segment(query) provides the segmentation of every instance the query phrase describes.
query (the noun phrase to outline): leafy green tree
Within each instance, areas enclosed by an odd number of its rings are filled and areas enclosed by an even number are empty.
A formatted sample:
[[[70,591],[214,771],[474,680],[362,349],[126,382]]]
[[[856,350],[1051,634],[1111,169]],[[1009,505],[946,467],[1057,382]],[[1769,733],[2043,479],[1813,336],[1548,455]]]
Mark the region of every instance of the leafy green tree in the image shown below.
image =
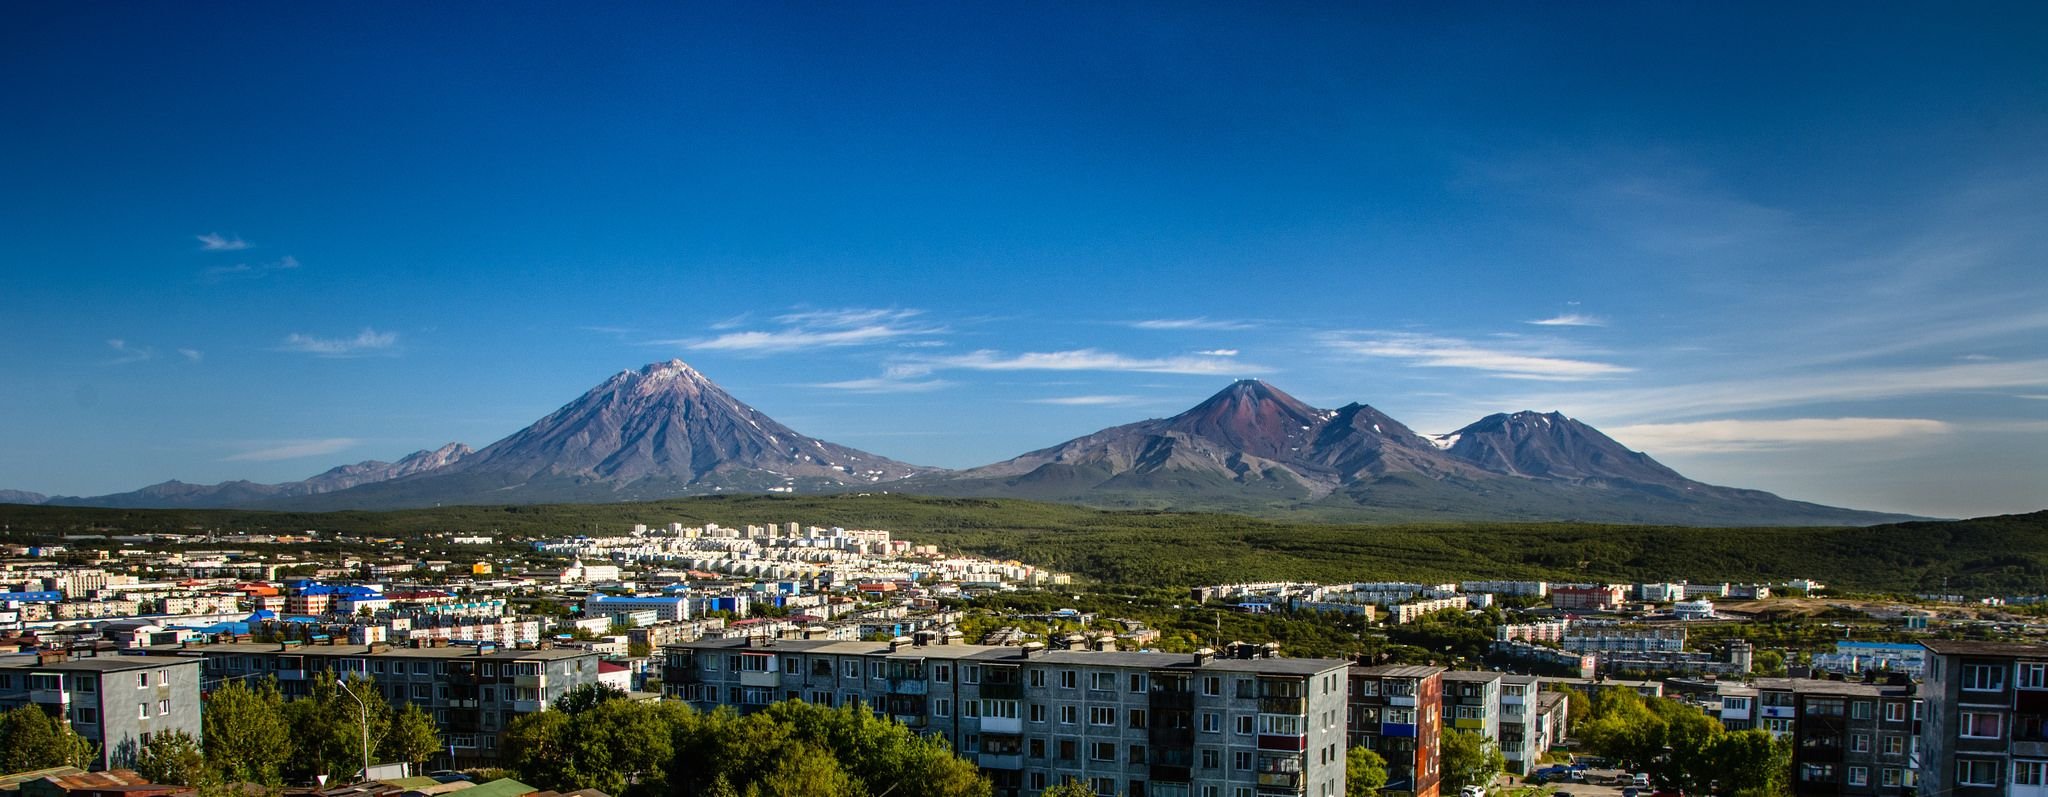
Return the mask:
[[[1741,797],[1774,797],[1789,794],[1793,750],[1789,740],[1776,737],[1763,728],[1721,734],[1711,742],[1706,755],[1714,772],[1719,773],[1720,785],[1724,792]]]
[[[152,783],[186,786],[198,786],[213,780],[212,768],[208,764],[200,741],[183,730],[175,730],[154,735],[142,748],[135,762],[136,771]]]
[[[769,797],[856,797],[863,794],[856,781],[843,769],[835,757],[816,746],[798,746],[794,753],[781,759],[762,780],[757,789],[750,788],[749,793]]]
[[[1355,746],[1348,750],[1346,758],[1346,797],[1376,797],[1388,780],[1387,761],[1374,751],[1361,746]]]
[[[293,750],[291,730],[285,715],[284,702],[273,681],[268,679],[252,687],[238,679],[208,694],[202,717],[202,735],[206,757],[212,769],[228,782],[275,785],[281,782],[282,771]]]
[[[1440,744],[1440,761],[1442,777],[1442,789],[1446,792],[1454,792],[1466,786],[1488,786],[1506,766],[1504,757],[1492,741],[1476,733],[1446,728],[1443,733]]]
[[[378,748],[383,760],[401,762],[411,765],[416,773],[429,758],[441,749],[442,742],[435,723],[430,715],[416,704],[408,702],[404,707],[393,714],[389,727]]]
[[[507,726],[500,738],[501,761],[516,773],[524,783],[558,791],[572,791],[577,788],[568,777],[570,753],[566,739],[571,716],[561,710],[521,714]]]
[[[85,767],[95,759],[95,749],[91,742],[78,735],[65,724],[36,705],[23,705],[0,715],[0,771],[12,773],[63,766]]]
[[[1069,778],[1041,792],[1041,797],[1096,797],[1094,790],[1078,780]]]
[[[330,779],[347,780],[355,777],[362,771],[366,725],[369,748],[374,751],[389,729],[393,711],[369,678],[352,676],[345,684],[331,672],[321,672],[313,680],[307,697],[286,702],[284,713],[295,741],[294,750],[285,767],[287,778],[309,780],[318,775],[327,775]]]
[[[554,701],[552,705],[553,710],[571,714],[578,714],[593,708],[606,701],[624,699],[628,697],[626,692],[610,685],[601,683],[589,683],[572,688]]]

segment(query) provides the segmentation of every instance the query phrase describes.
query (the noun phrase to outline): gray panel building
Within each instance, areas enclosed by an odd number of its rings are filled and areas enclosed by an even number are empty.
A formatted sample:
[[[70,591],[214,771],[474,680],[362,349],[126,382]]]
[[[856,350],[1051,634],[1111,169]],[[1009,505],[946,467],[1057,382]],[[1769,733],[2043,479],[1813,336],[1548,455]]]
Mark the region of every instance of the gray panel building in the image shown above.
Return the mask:
[[[102,656],[64,660],[45,653],[0,657],[0,709],[32,704],[67,721],[72,729],[96,745],[98,752],[93,768],[132,767],[141,748],[155,734],[180,730],[198,738],[201,734],[200,663],[139,656]]]
[[[1347,661],[1276,658],[1251,645],[1239,648],[1240,657],[968,645],[725,638],[665,647],[665,689],[703,709],[730,705],[746,712],[789,698],[830,706],[861,704],[919,731],[945,737],[960,754],[979,763],[1002,795],[1031,795],[1071,777],[1101,793],[1138,797],[1246,797],[1344,794]]]

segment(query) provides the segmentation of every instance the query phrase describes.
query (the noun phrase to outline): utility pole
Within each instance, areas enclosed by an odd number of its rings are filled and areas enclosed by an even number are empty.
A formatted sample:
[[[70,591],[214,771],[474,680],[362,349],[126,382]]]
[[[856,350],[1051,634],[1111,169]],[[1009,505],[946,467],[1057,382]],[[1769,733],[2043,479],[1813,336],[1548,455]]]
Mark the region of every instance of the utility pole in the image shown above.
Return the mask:
[[[362,780],[368,780],[371,763],[367,719],[367,706],[353,691],[348,684],[348,679],[345,677],[337,681],[345,693],[358,703],[360,714],[360,726],[362,737],[362,771],[360,776]]]

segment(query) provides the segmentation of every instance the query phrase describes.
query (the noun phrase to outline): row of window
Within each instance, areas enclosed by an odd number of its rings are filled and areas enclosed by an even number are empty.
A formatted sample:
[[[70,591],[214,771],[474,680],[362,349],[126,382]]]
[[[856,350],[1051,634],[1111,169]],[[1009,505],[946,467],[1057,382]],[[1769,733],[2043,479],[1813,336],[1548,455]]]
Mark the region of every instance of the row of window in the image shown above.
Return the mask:
[[[1830,763],[1810,763],[1800,766],[1799,777],[1802,782],[1818,784],[1833,784],[1837,782],[1837,765]],[[1880,785],[1884,787],[1902,787],[1911,788],[1918,785],[1915,771],[1898,768],[1885,768],[1880,771]],[[1843,771],[1847,785],[1861,787],[1870,785],[1870,768],[1862,766],[1848,766]]]
[[[2013,665],[1972,663],[1963,665],[1961,671],[1960,688],[1966,691],[2003,691],[2008,672],[2012,672],[2014,684],[2017,688],[2033,690],[2048,690],[2048,663],[2031,663],[2024,662]],[[1934,675],[1938,677],[1941,659],[1936,658],[1934,666]]]
[[[955,665],[945,662],[929,663],[899,660],[867,661],[865,669],[860,658],[842,658],[838,676],[849,680],[860,679],[864,673],[872,680],[907,679],[951,683],[955,675]],[[1144,694],[1150,691],[1150,679],[1145,673],[1087,672],[1087,688],[1092,691],[1126,691],[1133,694]],[[1240,698],[1271,697],[1301,697],[1298,681],[1270,681],[1262,691],[1256,677],[1234,678],[1236,696]],[[1049,677],[1047,668],[1026,670],[1027,686],[1044,689],[1055,680],[1059,689],[1079,689],[1083,672],[1075,669],[1056,669],[1056,679]],[[724,656],[726,669],[738,672],[766,672],[775,668],[776,654],[736,653]],[[1201,679],[1202,695],[1214,697],[1224,695],[1224,677],[1204,675]],[[814,677],[831,677],[833,669],[830,657],[814,657],[809,660],[809,674]],[[958,665],[959,680],[967,685],[983,683],[983,666]],[[782,655],[780,671],[786,674],[803,674],[806,668],[804,656]],[[1322,694],[1330,695],[1341,681],[1342,673],[1328,673],[1317,680]],[[699,660],[705,672],[716,672],[719,668],[719,657],[707,654]],[[1014,672],[1014,668],[991,668],[990,675]]]
[[[2001,763],[1995,760],[1957,759],[1957,784],[1967,786],[1996,786]],[[2011,786],[2048,786],[2048,761],[2036,760],[2016,760],[2011,763]]]

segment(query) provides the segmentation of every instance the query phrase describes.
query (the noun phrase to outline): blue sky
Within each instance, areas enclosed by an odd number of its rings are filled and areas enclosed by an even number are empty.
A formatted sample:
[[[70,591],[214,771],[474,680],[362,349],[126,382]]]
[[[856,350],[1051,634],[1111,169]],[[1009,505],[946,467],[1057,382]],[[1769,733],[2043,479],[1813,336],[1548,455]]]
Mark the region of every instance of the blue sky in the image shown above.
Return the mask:
[[[1113,424],[1177,412],[1239,377],[1258,376],[1319,406],[1369,402],[1425,432],[1446,432],[1492,411],[1563,410],[1697,478],[1834,504],[1958,517],[2043,508],[2048,462],[2048,13],[2038,4],[1605,5],[848,4],[821,8],[738,4],[49,5],[13,7],[0,31],[0,229],[7,241],[0,311],[0,487],[90,495],[162,481],[283,480],[457,440],[480,446],[522,427],[619,369],[677,356],[799,431],[920,464],[972,467]]]

